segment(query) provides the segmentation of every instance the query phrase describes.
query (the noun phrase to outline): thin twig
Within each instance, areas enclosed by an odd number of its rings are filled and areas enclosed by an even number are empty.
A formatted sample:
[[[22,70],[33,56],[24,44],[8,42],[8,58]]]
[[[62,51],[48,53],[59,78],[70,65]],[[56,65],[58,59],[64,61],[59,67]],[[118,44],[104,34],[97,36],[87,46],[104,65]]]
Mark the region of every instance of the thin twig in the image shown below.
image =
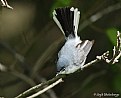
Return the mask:
[[[46,91],[52,88],[58,84],[62,82],[63,82],[62,78],[59,79],[55,82],[50,85],[42,90],[26,98],[33,98],[38,96],[39,95],[40,95]]]
[[[47,81],[37,85],[27,90],[16,97],[14,98],[21,98],[25,97],[29,94],[35,92],[39,89],[46,85],[49,85],[53,83],[58,80],[58,79],[63,78],[66,76],[64,75],[59,75]]]
[[[102,56],[98,56],[96,57],[100,60],[103,60],[107,63],[114,64],[118,62],[120,60],[118,60],[121,56],[121,34],[118,30],[117,33],[117,42],[115,47],[114,45],[113,51],[113,55],[111,59],[109,59],[109,56],[110,52],[109,51],[105,52]]]
[[[85,68],[98,62],[102,60],[100,59],[98,59],[98,58],[84,65],[81,69],[82,70]]]
[[[12,7],[8,4],[7,0],[1,0],[2,4],[2,6],[10,9],[13,9],[13,7]]]
[[[49,89],[47,92],[50,96],[48,97],[53,98],[58,98],[56,94],[53,89]],[[36,79],[40,82],[46,82],[47,80],[43,77],[40,75],[36,75]],[[44,86],[44,88],[46,87],[48,86]]]

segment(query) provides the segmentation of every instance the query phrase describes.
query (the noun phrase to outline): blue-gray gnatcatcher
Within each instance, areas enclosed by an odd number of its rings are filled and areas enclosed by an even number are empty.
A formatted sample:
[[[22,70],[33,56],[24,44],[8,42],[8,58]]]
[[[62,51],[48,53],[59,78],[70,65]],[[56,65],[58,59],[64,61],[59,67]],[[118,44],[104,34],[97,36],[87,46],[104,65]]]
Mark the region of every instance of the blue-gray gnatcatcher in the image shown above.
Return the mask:
[[[74,72],[83,67],[84,64],[86,60],[88,54],[91,49],[94,42],[94,41],[85,40],[85,41],[80,40],[80,38],[77,34],[78,26],[79,25],[80,11],[78,11],[78,9],[73,7],[69,8],[71,7],[66,7],[64,8],[59,8],[54,10],[53,13],[53,18],[56,23],[63,33],[65,37],[66,41],[64,45],[61,49],[58,54],[57,69],[57,75],[60,74],[69,74]]]

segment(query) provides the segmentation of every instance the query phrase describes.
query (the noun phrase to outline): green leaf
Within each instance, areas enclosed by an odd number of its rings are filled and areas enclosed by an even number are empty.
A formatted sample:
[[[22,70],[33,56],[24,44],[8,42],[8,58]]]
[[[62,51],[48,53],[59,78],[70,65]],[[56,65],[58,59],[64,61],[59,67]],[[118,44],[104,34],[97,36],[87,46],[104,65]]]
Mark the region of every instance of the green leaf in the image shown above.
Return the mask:
[[[111,28],[106,31],[106,32],[109,39],[112,43],[114,46],[116,43],[117,36],[116,38],[117,34],[117,29],[113,28]]]

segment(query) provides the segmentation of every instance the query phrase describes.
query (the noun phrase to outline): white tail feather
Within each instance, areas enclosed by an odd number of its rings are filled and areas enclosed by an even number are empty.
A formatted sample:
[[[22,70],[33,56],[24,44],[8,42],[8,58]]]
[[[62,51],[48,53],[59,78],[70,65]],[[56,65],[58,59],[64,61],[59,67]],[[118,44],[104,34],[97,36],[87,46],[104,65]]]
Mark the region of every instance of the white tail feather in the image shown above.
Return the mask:
[[[53,19],[56,23],[63,33],[65,36],[65,34],[60,23],[56,17],[55,14],[56,16],[56,11],[54,9],[53,14]]]
[[[74,20],[75,32],[75,36],[77,36],[78,27],[79,23],[80,13],[77,8],[74,10]]]

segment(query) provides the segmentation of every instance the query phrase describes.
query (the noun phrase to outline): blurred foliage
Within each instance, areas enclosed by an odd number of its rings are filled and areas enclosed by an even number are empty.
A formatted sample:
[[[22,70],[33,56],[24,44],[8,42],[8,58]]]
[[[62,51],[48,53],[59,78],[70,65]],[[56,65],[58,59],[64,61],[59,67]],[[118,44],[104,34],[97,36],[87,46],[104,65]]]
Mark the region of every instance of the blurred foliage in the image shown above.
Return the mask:
[[[0,97],[3,96],[6,98],[12,98],[36,84],[54,77],[56,73],[56,66],[57,54],[60,48],[64,44],[64,39],[63,35],[57,26],[52,19],[52,12],[55,8],[60,7],[71,6],[78,7],[81,12],[81,18],[79,28],[83,27],[78,33],[81,37],[83,39],[95,40],[94,45],[87,59],[86,63],[94,59],[97,55],[101,55],[104,52],[108,50],[112,50],[114,45],[116,44],[116,30],[121,30],[121,8],[116,10],[111,11],[111,12],[101,16],[102,17],[95,22],[87,24],[84,28],[84,24],[89,18],[95,14],[100,12],[110,6],[116,5],[117,4],[121,4],[121,0],[8,0],[9,4],[15,9],[13,10],[7,9],[0,6],[0,64],[2,64],[9,69],[5,72],[0,72]],[[66,78],[64,83],[58,85],[49,92],[47,92],[37,98],[94,98],[93,93],[98,92],[105,92],[109,93],[112,92],[121,94],[121,62],[114,65],[110,65],[103,62],[98,63],[85,69],[84,70],[70,75]]]
[[[107,35],[114,46],[116,43],[117,33],[117,29],[115,28],[109,28],[107,31]]]
[[[119,74],[117,74],[114,79],[114,88],[117,92],[121,93],[121,73]]]

